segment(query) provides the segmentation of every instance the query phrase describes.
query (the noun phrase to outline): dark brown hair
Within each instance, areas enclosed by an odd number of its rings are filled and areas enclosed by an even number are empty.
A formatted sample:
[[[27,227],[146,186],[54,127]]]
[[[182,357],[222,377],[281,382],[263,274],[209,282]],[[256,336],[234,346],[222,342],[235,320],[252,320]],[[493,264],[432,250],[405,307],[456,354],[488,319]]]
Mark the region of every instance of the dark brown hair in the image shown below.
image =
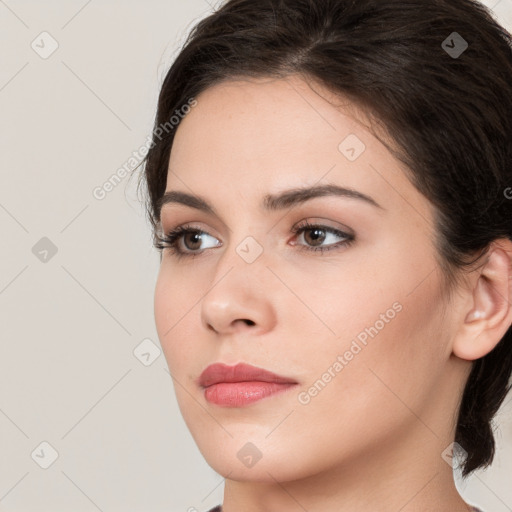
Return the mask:
[[[438,260],[451,290],[462,274],[485,255],[492,241],[502,238],[512,239],[512,122],[512,38],[484,5],[470,0],[230,0],[194,27],[166,75],[160,92],[151,149],[144,161],[143,181],[147,188],[147,213],[155,236],[159,223],[160,201],[165,191],[170,152],[180,117],[175,116],[204,90],[222,81],[239,78],[284,77],[297,74],[348,98],[381,122],[393,142],[388,149],[407,166],[410,181],[433,205],[436,217]],[[512,368],[512,327],[490,353],[474,362],[460,403],[455,439],[468,454],[462,466],[463,477],[492,463],[495,447],[492,420],[509,391]]]

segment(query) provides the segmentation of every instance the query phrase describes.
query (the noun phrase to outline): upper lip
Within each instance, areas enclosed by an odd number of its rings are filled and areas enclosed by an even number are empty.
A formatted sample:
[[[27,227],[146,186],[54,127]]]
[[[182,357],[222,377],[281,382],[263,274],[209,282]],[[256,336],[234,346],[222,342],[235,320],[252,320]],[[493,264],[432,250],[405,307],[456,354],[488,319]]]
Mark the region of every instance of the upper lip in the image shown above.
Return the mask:
[[[199,378],[199,384],[203,387],[207,387],[218,383],[225,382],[230,383],[234,382],[257,381],[275,383],[291,383],[296,384],[297,382],[292,379],[278,375],[267,370],[244,363],[240,363],[234,366],[229,366],[222,363],[216,363],[208,366],[201,374]]]

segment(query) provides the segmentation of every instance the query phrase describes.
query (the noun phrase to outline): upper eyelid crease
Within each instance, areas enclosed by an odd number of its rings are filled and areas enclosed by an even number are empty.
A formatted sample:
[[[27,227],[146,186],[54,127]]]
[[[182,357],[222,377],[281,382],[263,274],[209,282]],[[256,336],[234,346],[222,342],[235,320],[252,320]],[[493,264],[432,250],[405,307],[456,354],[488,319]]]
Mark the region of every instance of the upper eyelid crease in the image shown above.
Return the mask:
[[[276,211],[284,209],[297,204],[303,203],[313,198],[325,196],[337,196],[361,200],[381,210],[386,210],[371,197],[356,190],[332,184],[328,184],[311,187],[297,188],[285,191],[275,195],[266,195],[263,199],[261,207],[267,211]],[[206,200],[199,196],[180,191],[166,191],[158,203],[159,218],[163,208],[166,204],[181,204],[217,217],[219,216],[213,207]]]

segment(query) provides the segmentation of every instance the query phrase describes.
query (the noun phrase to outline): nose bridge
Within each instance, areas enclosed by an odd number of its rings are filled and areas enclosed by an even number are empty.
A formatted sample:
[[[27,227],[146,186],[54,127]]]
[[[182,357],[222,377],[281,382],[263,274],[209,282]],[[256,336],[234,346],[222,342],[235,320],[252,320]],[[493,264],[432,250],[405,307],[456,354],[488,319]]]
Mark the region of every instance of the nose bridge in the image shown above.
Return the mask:
[[[268,283],[266,274],[270,274],[266,266],[268,260],[266,256],[264,245],[254,235],[238,236],[232,232],[232,237],[228,244],[225,244],[221,254],[216,262],[216,268],[212,282],[212,286],[221,288],[226,285],[236,287],[236,293],[242,295],[245,293],[253,293],[260,288],[258,284]]]
[[[271,300],[272,295],[268,280],[271,273],[266,267],[267,261],[262,241],[257,240],[256,236],[248,235],[244,236],[237,235],[237,231],[233,230],[229,241],[222,249],[222,253],[216,261],[216,266],[209,290],[205,295],[202,302],[202,315],[204,323],[210,325],[218,332],[229,328],[238,320],[247,320],[250,325],[255,324],[261,328],[267,328],[274,316]]]
[[[239,214],[229,233],[229,239],[225,242],[222,254],[218,262],[218,272],[222,272],[222,268],[235,266],[238,269],[252,274],[253,272],[262,273],[268,272],[264,264],[267,259],[267,255],[265,252],[265,247],[269,238],[268,233],[265,232],[266,228],[262,223],[252,218],[246,209],[246,214]]]

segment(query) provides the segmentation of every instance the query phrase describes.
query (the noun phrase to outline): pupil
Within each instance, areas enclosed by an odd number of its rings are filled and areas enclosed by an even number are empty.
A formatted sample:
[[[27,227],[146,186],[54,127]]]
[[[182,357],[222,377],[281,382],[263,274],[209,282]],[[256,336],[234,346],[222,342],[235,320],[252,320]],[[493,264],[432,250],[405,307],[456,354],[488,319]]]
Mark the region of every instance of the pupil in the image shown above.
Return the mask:
[[[324,230],[316,228],[309,231],[314,234],[312,238],[313,238],[313,242],[318,241],[321,243],[325,238]]]
[[[193,240],[192,245],[197,242],[200,246],[200,239],[201,235],[198,233],[192,233],[188,235],[192,237],[190,238],[196,238],[195,243]],[[186,245],[188,249],[195,249],[198,247],[190,247],[189,248],[188,243],[184,244]]]

